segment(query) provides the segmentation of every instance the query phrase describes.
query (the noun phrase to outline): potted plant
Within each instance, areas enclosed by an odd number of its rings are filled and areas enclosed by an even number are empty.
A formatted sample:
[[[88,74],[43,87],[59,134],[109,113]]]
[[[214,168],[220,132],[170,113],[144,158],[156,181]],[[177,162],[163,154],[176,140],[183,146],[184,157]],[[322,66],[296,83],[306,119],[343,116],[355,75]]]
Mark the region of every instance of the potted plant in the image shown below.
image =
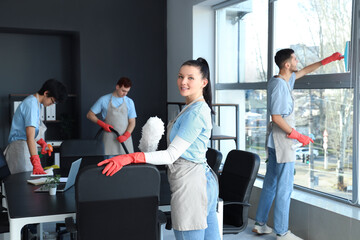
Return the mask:
[[[49,189],[49,194],[51,195],[55,195],[56,193],[57,185],[59,184],[60,180],[60,175],[55,175],[53,176],[48,176],[45,182],[45,186]]]

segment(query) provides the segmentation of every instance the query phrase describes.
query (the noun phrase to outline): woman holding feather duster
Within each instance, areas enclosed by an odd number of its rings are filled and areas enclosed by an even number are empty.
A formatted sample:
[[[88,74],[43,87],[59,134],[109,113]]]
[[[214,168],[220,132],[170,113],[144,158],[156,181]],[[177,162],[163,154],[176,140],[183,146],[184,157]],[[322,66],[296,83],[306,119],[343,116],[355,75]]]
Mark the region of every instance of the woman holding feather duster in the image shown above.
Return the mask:
[[[216,213],[216,209],[218,194],[218,186],[216,176],[206,162],[206,153],[212,127],[211,118],[212,108],[211,101],[212,103],[209,67],[207,61],[201,57],[196,60],[189,60],[182,64],[178,74],[177,82],[180,94],[185,97],[186,105],[176,118],[170,122],[167,128],[167,134],[168,148],[162,151],[146,152],[136,152],[131,154],[121,155],[100,162],[98,166],[106,165],[102,172],[108,176],[112,176],[124,166],[133,163],[148,163],[158,165],[168,164],[168,175],[171,192],[171,210],[172,226],[177,240],[216,240],[220,239],[219,231]]]

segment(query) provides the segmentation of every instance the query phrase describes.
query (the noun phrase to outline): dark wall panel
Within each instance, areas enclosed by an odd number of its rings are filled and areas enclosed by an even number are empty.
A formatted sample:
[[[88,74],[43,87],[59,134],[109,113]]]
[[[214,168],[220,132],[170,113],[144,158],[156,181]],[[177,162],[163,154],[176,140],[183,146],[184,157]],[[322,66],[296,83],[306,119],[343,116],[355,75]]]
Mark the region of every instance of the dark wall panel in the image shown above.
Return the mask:
[[[157,115],[165,121],[166,101],[166,0],[151,1],[83,0],[73,1],[69,0],[39,1],[13,0],[11,1],[0,1],[0,30],[29,30],[33,33],[43,32],[47,36],[51,31],[60,32],[71,32],[77,39],[71,39],[70,48],[74,48],[69,61],[72,61],[70,69],[61,70],[60,76],[77,96],[79,105],[77,115],[80,122],[80,138],[92,138],[99,128],[86,119],[86,114],[91,106],[100,96],[112,92],[119,77],[126,76],[133,80],[133,86],[129,95],[135,102],[138,116],[137,121],[137,126],[134,132],[134,145],[137,147],[141,134],[141,128],[148,118]],[[9,132],[7,109],[8,102],[7,97],[10,92],[35,92],[51,73],[56,62],[48,62],[42,66],[42,72],[34,71],[31,81],[17,77],[21,83],[7,80],[11,77],[19,76],[23,73],[31,72],[31,66],[35,65],[38,70],[36,58],[41,56],[27,55],[20,47],[15,47],[13,59],[5,59],[0,55],[0,61],[10,65],[10,69],[17,69],[16,74],[9,70],[6,76],[0,75],[2,86],[0,93],[1,114],[0,119],[1,128],[0,133],[0,146],[5,146]],[[42,48],[53,41],[63,41],[50,36],[37,41],[44,41]],[[4,31],[0,35],[0,40],[8,36]],[[18,63],[14,63],[15,56],[19,59]],[[29,35],[27,40],[31,41],[33,35]],[[52,50],[44,52],[51,55]],[[59,56],[63,61],[67,57]],[[11,51],[7,47],[4,51]],[[77,81],[73,83],[68,81]]]

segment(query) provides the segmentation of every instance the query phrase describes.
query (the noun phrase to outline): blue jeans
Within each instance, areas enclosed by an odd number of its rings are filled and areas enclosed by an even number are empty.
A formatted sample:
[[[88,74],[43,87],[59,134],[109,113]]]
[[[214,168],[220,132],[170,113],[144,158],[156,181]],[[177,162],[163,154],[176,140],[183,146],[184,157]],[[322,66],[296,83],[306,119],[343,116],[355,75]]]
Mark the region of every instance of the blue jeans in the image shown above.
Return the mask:
[[[174,230],[176,240],[219,240],[220,238],[218,223],[216,210],[217,206],[218,194],[218,185],[217,181],[209,169],[206,169],[207,185],[207,199],[208,203],[207,212],[208,212],[207,219],[207,223],[208,227],[206,229],[186,231],[182,231]]]
[[[294,162],[284,163],[277,163],[276,159],[275,150],[273,147],[268,149],[269,156],[267,165],[267,169],[263,184],[262,190],[256,215],[256,221],[260,223],[266,223],[268,219],[268,215],[274,198],[275,198],[274,211],[274,231],[278,234],[283,234],[288,231],[289,213],[291,194],[293,189],[294,173]]]

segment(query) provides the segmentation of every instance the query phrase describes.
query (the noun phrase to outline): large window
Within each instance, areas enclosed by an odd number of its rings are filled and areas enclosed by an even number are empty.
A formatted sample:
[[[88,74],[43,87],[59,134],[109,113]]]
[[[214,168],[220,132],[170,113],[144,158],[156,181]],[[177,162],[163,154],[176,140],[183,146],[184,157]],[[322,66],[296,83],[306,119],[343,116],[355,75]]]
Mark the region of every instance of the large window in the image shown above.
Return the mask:
[[[219,83],[257,82],[261,81],[265,82],[267,78],[267,16],[267,0],[256,0],[252,1],[243,1],[237,4],[216,11],[217,23],[217,33],[216,37],[217,47],[217,79]]]
[[[294,93],[295,99],[296,126],[299,132],[313,137],[314,143],[296,150],[295,177],[295,184],[304,187],[346,199],[357,199],[353,194],[354,187],[358,187],[353,178],[357,173],[353,165],[359,161],[354,156],[354,112],[359,111],[354,109],[354,84],[351,79],[351,46],[352,0],[279,0],[275,1],[257,0],[244,0],[231,5],[215,6],[216,14],[216,77],[215,94],[217,103],[239,103],[239,126],[240,148],[260,154],[262,161],[259,173],[264,175],[266,171],[265,158],[265,143],[266,125],[269,118],[266,107],[266,80],[279,71],[274,62],[274,54],[281,48],[293,48],[299,60],[299,69],[318,61],[338,51],[345,55],[345,60],[331,63],[296,81]],[[225,153],[234,147],[223,142],[220,149]]]

